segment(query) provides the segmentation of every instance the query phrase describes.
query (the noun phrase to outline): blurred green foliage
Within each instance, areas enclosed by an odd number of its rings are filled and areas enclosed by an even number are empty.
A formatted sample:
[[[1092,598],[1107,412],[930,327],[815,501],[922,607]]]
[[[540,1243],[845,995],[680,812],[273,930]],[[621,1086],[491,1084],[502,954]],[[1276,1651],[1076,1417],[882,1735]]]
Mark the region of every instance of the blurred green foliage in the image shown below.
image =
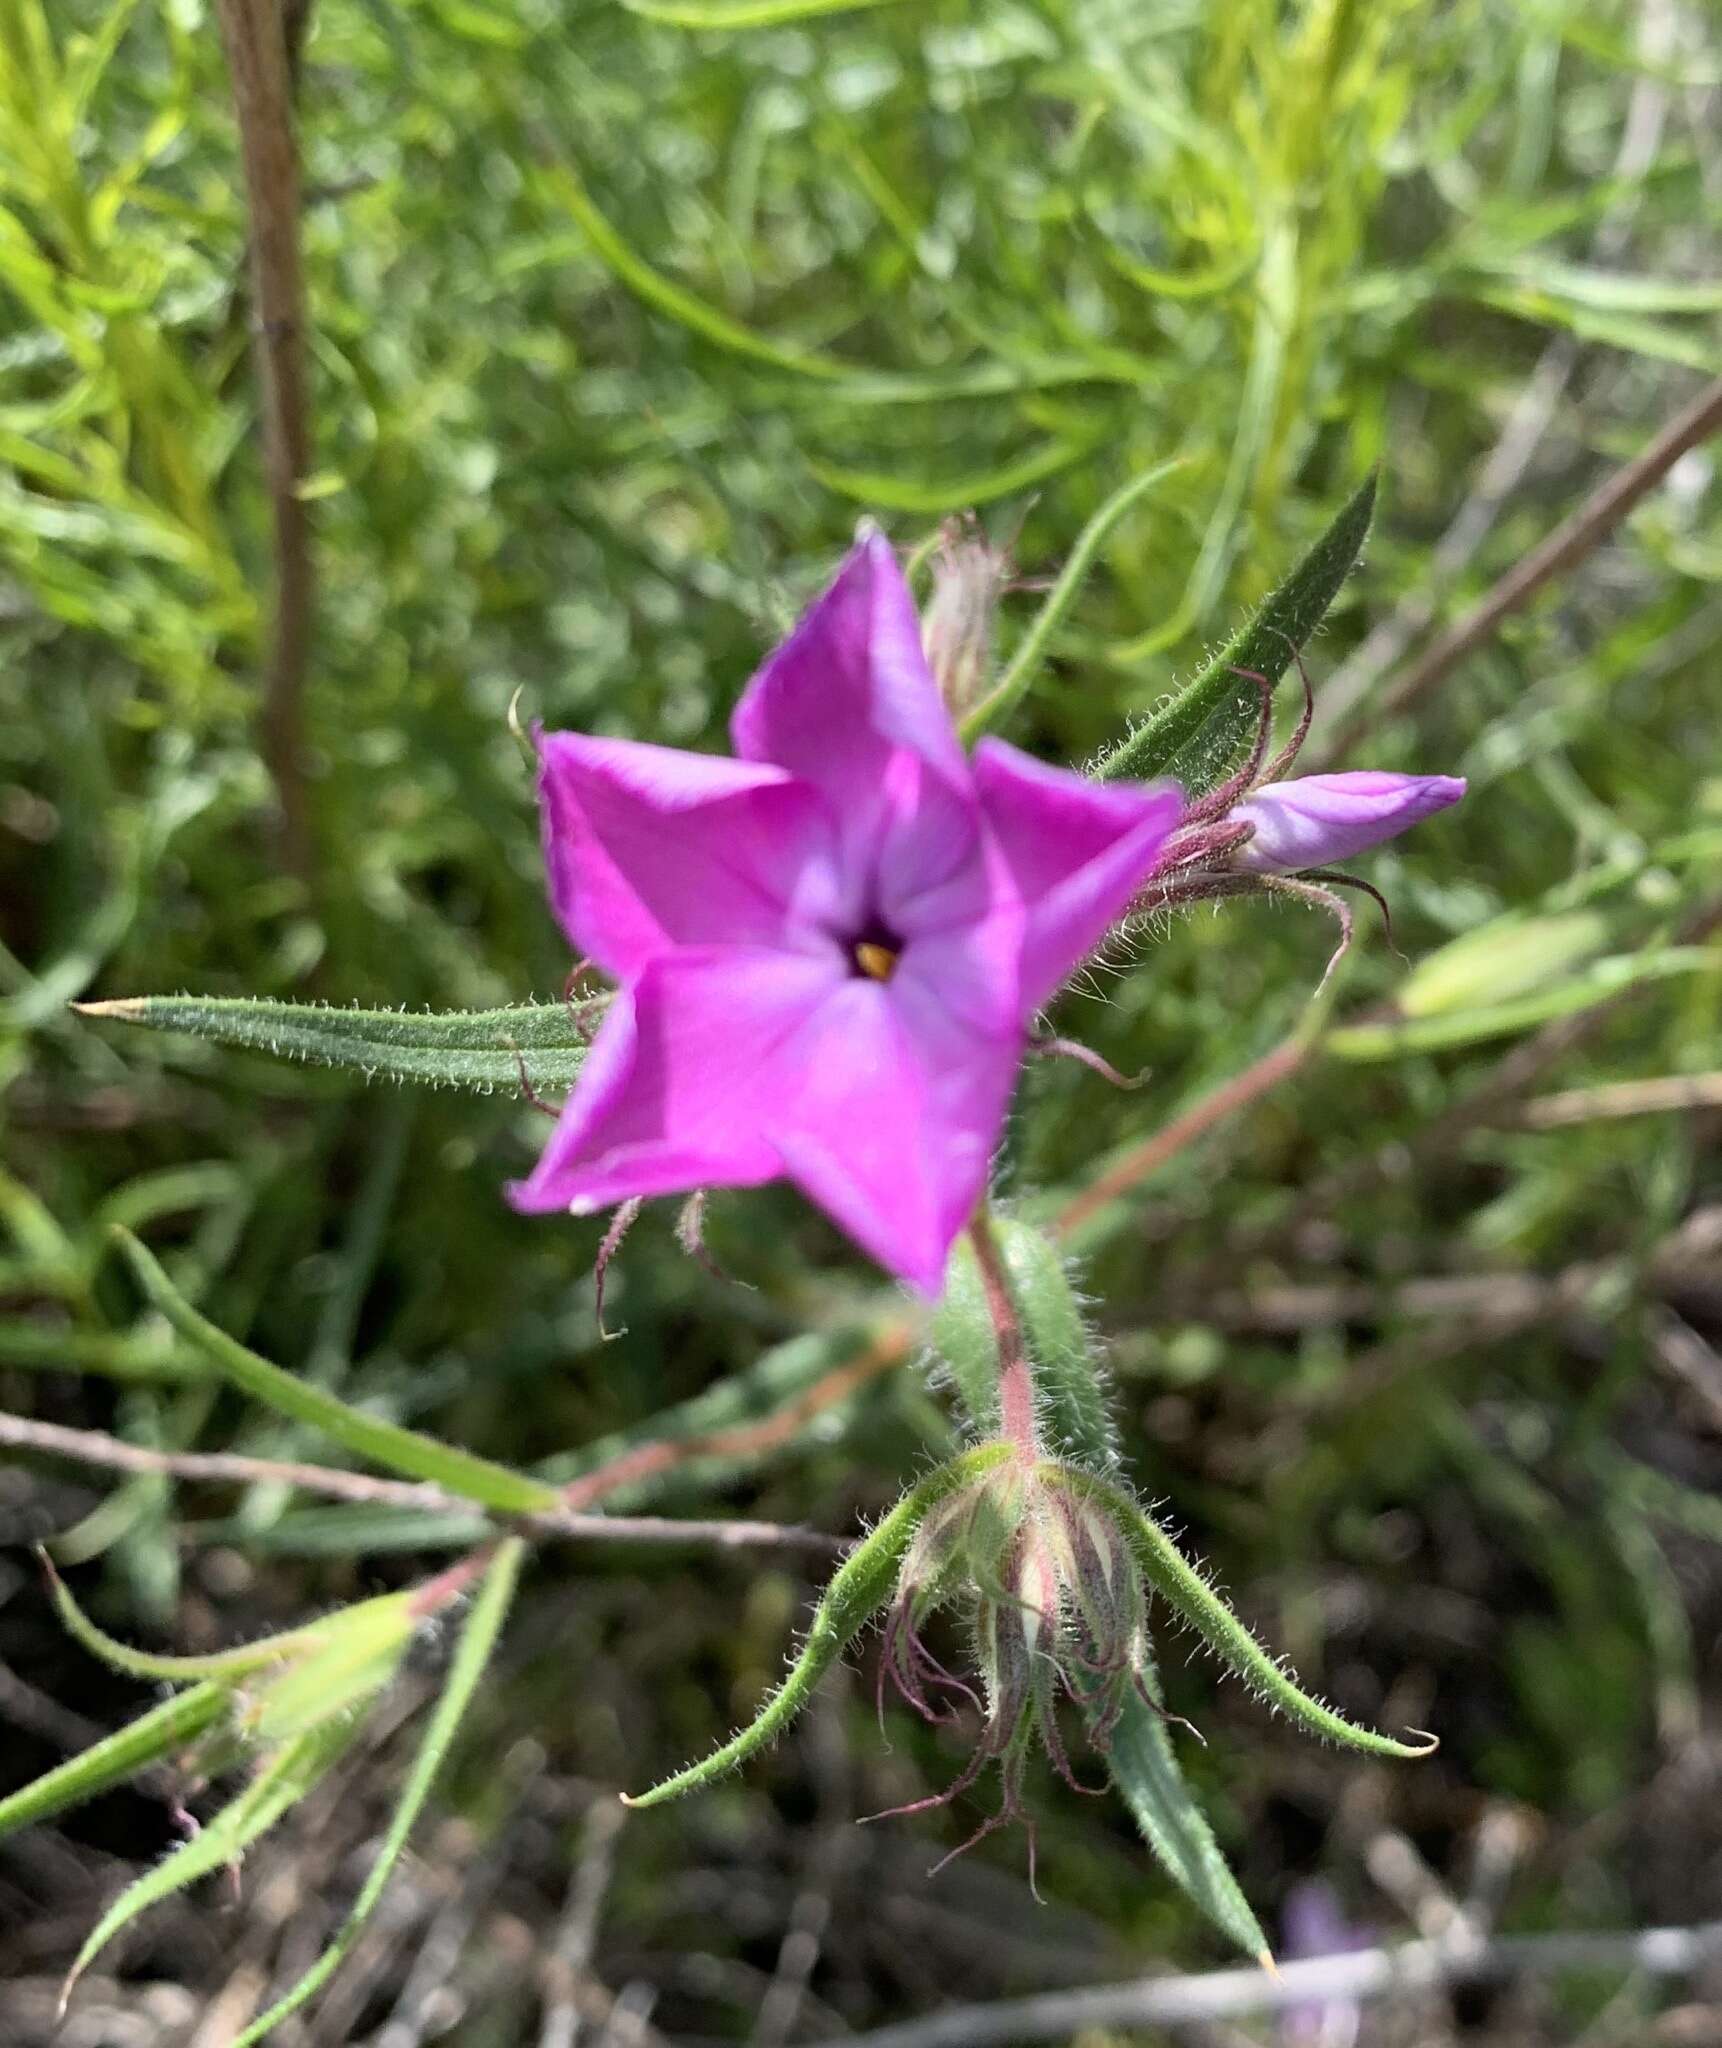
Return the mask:
[[[0,1085],[0,1394],[157,1445],[296,1451],[298,1437],[207,1382],[106,1260],[107,1224],[142,1230],[221,1327],[349,1401],[510,1462],[575,1453],[743,1374],[795,1385],[782,1345],[835,1340],[875,1306],[856,1260],[781,1190],[716,1199],[712,1244],[749,1291],[713,1280],[649,1217],[610,1274],[618,1342],[599,1344],[589,1275],[597,1224],[522,1222],[499,1199],[538,1137],[526,1104],[381,1087],[70,1016],[69,1000],[177,991],[476,1008],[556,995],[568,962],[543,904],[529,787],[505,712],[687,745],[713,744],[750,668],[870,509],[906,544],[978,505],[1031,577],[1054,572],[1095,510],[1134,473],[1181,458],[1114,528],[1010,736],[1056,759],[1089,759],[1223,643],[1379,462],[1376,538],[1312,654],[1316,685],[1408,598],[1515,408],[1544,392],[1547,425],[1436,614],[1453,616],[1722,365],[1714,264],[1716,62],[1699,14],[1584,0],[905,0],[875,7],[318,0],[300,87],[315,404],[318,622],[309,705],[318,868],[312,893],[281,873],[254,732],[270,563],[247,345],[246,227],[219,44],[200,0],[0,0]],[[1713,1912],[1629,1857],[1638,1791],[1690,1746],[1716,1681],[1718,1436],[1666,1357],[1669,1326],[1716,1334],[1716,1126],[1680,1113],[1526,1128],[1508,1113],[1526,1091],[1715,1068],[1722,970],[1696,919],[1718,893],[1722,502],[1711,452],[1694,451],[1606,544],[1366,749],[1369,764],[1467,773],[1469,802],[1370,863],[1412,961],[1457,938],[1411,1039],[1352,1039],[1170,1169],[1086,1242],[1132,1470],[1186,1522],[1252,1616],[1350,1711],[1441,1728],[1443,1758],[1384,1797],[1441,1866],[1484,1796],[1530,1802],[1553,1832],[1518,1908],[1527,1921]],[[802,1599],[783,1569],[578,1552],[554,1565],[579,1613],[524,1640],[485,1711],[577,1775],[643,1785],[759,1699]],[[1059,1026],[1152,1082],[1121,1096],[1083,1069],[1040,1063],[1025,1082],[1005,1184],[1046,1204],[1295,1027],[1331,941],[1305,917],[1249,905],[1152,932],[1061,1006]],[[44,1493],[63,1563],[103,1562],[107,1620],[169,1633],[216,1551],[252,1560],[251,1601],[280,1614],[397,1573],[362,1514],[257,1491],[201,1527],[160,1479],[68,1488]],[[750,1466],[703,1475],[751,1510],[843,1529],[949,1437],[936,1394],[904,1368]],[[1216,1737],[1192,1765],[1258,1903],[1312,1859],[1351,1767],[1303,1763],[1249,1705],[1170,1669],[1172,1700]],[[1112,1822],[1047,1786],[1042,1882],[1138,1951],[1199,1960],[1203,1940]],[[629,1838],[636,1878],[616,1910],[645,1943],[706,1942],[648,1883],[808,1796],[797,1748]],[[1351,1023],[1406,975],[1374,932],[1344,984]],[[941,1783],[955,1752],[896,1724],[892,1785]],[[1566,1010],[1622,999],[1534,1071],[1512,1064]],[[884,1769],[857,1712],[856,1772]],[[889,1976],[854,2021],[897,2012]],[[1034,601],[1006,600],[1005,653]]]

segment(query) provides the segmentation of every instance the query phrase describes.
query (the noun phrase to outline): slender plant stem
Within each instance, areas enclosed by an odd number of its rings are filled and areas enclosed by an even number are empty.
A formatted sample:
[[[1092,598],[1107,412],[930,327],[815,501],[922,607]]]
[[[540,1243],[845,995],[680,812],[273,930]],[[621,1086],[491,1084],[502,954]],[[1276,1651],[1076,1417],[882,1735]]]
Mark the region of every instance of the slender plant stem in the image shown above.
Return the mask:
[[[915,1327],[905,1317],[881,1326],[858,1356],[835,1368],[763,1420],[688,1438],[657,1440],[633,1447],[602,1466],[567,1483],[562,1501],[568,1509],[580,1509],[617,1490],[700,1459],[748,1457],[786,1442],[800,1426],[905,1359],[916,1341]]]
[[[1302,1030],[1193,1104],[1188,1110],[1126,1152],[1058,1212],[1051,1225],[1054,1237],[1069,1238],[1112,1202],[1133,1191],[1183,1149],[1229,1115],[1250,1104],[1297,1070],[1314,1049],[1317,1040]]]
[[[1034,1466],[1042,1456],[1031,1364],[1005,1266],[984,1202],[970,1222],[969,1233],[995,1333],[999,1364],[999,1427],[1001,1436],[1013,1446],[1024,1466]]]
[[[1588,556],[1685,453],[1722,429],[1722,378],[1701,391],[1638,455],[1615,471],[1567,520],[1501,578],[1471,613],[1434,641],[1374,709],[1347,722],[1324,751],[1326,756],[1342,758],[1375,720],[1403,712],[1495,633],[1504,619],[1522,608],[1543,586]]]
[[[300,175],[294,129],[288,28],[278,0],[217,0],[217,12],[231,78],[250,222],[254,362],[258,379],[273,530],[274,594],[261,715],[261,750],[276,788],[285,857],[291,870],[309,885],[314,872],[306,785],[303,702],[309,662],[315,589],[308,510],[300,488],[312,467],[304,341],[305,299],[300,247]]]
[[[169,1452],[132,1444],[106,1434],[0,1413],[0,1445],[62,1457],[103,1468],[158,1475],[191,1481],[287,1485],[333,1498],[415,1512],[469,1516],[482,1523],[486,1512],[471,1501],[432,1484],[390,1479],[312,1464],[262,1459],[227,1453]],[[713,1545],[722,1548],[776,1548],[840,1555],[849,1547],[845,1540],[806,1527],[742,1520],[685,1520],[667,1517],[594,1515],[558,1508],[511,1519],[525,1532],[544,1537]]]

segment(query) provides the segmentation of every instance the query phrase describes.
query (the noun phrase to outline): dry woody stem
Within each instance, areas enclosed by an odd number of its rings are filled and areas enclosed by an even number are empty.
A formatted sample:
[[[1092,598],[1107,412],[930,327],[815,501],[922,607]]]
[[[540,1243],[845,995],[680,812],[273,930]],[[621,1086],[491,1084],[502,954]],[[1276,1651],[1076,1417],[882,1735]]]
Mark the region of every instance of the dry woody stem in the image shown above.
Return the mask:
[[[217,0],[217,12],[230,72],[250,221],[253,336],[273,529],[274,593],[259,742],[277,792],[285,857],[292,872],[310,882],[312,857],[305,770],[304,705],[315,597],[309,518],[301,487],[312,466],[304,340],[304,287],[300,248],[300,174],[294,130],[287,21],[277,0]]]

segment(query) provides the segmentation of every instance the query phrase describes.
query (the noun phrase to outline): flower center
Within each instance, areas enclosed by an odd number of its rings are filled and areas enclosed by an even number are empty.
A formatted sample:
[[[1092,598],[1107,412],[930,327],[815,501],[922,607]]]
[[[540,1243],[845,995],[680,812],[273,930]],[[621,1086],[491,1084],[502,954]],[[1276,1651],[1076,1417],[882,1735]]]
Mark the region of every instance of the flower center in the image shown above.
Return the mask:
[[[872,926],[850,944],[850,954],[853,973],[883,983],[890,981],[899,963],[901,945],[895,934],[877,926]]]

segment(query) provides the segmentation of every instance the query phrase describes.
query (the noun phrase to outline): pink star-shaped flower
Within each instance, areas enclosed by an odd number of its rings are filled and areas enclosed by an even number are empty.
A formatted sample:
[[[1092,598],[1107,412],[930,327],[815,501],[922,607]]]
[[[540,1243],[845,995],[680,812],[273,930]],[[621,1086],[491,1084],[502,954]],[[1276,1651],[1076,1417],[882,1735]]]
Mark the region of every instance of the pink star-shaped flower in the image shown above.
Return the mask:
[[[734,759],[562,732],[540,738],[544,839],[552,905],[573,944],[621,985],[538,1168],[510,1194],[521,1210],[585,1212],[628,1199],[789,1178],[881,1264],[929,1297],[939,1293],[950,1247],[982,1196],[1033,1016],[1103,937],[1152,868],[1183,807],[1174,784],[1102,786],[989,739],[966,757],[927,666],[913,602],[889,544],[875,532],[858,541],[833,583],[751,681],[732,719]]]

